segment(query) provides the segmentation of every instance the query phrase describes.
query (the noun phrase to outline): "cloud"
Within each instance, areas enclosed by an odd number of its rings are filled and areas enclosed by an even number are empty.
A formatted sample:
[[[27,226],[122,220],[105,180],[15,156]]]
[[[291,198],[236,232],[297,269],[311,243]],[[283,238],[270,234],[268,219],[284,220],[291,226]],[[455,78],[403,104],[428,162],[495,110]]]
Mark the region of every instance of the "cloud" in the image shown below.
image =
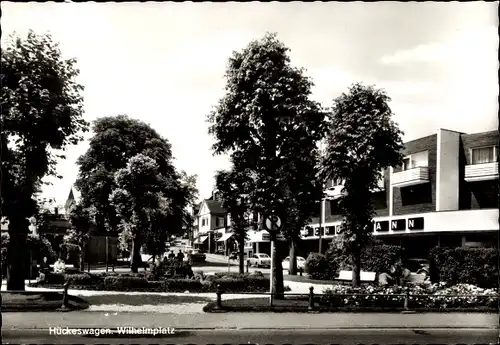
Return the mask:
[[[494,57],[496,61],[498,55],[492,56],[498,49],[498,34],[497,27],[493,26],[488,26],[474,29],[456,30],[451,40],[444,42],[433,42],[426,44],[419,45],[410,49],[402,50],[396,52],[392,54],[383,56],[379,61],[383,64],[400,64],[414,62],[441,62],[445,63],[464,62],[469,63],[473,61],[477,62],[478,58],[484,61],[490,60]]]

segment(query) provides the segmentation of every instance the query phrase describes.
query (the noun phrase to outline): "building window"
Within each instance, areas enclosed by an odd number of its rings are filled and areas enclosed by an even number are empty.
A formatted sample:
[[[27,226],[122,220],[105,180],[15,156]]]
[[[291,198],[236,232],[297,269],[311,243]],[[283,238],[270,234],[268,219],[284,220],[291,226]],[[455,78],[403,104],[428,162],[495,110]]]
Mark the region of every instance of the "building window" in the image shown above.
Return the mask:
[[[413,169],[419,167],[428,167],[428,151],[423,151],[421,152],[415,153],[403,158],[402,170],[408,170]]]
[[[224,218],[222,217],[216,217],[216,227],[219,228],[217,227],[222,227],[224,224]]]
[[[492,163],[497,161],[497,152],[498,148],[495,146],[489,146],[491,147],[487,147],[475,148],[471,149],[472,164],[477,164]]]

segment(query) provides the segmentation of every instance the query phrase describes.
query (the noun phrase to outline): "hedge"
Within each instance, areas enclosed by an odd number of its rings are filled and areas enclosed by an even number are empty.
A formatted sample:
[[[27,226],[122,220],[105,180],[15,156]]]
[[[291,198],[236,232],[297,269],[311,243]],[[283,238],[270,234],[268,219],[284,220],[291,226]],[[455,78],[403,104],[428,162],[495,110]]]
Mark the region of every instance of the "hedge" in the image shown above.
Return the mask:
[[[325,255],[318,253],[310,253],[306,260],[305,268],[309,275],[312,279],[323,280],[333,280],[338,274],[338,270],[339,268],[336,260],[329,260]]]
[[[49,273],[47,276],[46,284],[52,286],[62,286],[66,281],[70,283],[70,288],[80,289],[84,289],[88,288],[112,291],[131,291],[168,292],[216,292],[218,284],[224,292],[253,292],[268,291],[270,284],[270,280],[266,278],[259,272],[255,274],[219,274],[201,279],[199,275],[198,279],[172,278],[161,280],[154,280],[152,276],[148,276],[144,274],[122,273],[106,273],[92,274],[82,272],[75,274]]]
[[[311,278],[322,280],[332,280],[336,279],[340,270],[352,270],[351,257],[344,247],[342,238],[334,238],[325,254],[311,253],[306,260],[306,270]],[[373,243],[367,246],[362,250],[361,257],[361,269],[364,271],[380,273],[389,271],[392,265],[399,269],[406,258],[405,248],[399,246],[385,245],[379,241],[374,240]]]
[[[149,282],[146,278],[142,277],[109,276],[104,278],[104,289],[110,291],[132,291],[138,289],[146,289],[150,287]]]
[[[191,265],[187,262],[180,262],[175,259],[169,259],[165,258],[159,265],[154,264],[150,265],[151,269],[150,270],[155,280],[161,280],[165,278],[171,278],[176,277],[180,278],[193,277],[193,273]]]
[[[445,282],[452,285],[462,283],[466,283],[475,285],[485,288],[497,288],[499,276],[498,273],[498,253],[497,249],[491,248],[472,248],[462,247],[454,248],[436,247],[431,250],[430,255],[430,277],[432,282]]]

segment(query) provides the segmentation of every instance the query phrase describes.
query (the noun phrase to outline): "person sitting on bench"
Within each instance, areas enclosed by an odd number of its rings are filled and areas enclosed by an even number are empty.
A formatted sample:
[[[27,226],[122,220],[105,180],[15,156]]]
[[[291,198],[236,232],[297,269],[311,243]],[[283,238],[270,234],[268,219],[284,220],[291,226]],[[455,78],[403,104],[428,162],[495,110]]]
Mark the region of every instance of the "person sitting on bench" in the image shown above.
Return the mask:
[[[42,261],[39,266],[39,276],[37,280],[41,283],[45,282],[46,278],[46,276],[50,271],[50,266],[47,261],[47,257],[44,257]]]
[[[54,272],[57,273],[63,273],[65,270],[65,264],[61,257],[60,257],[54,265]]]

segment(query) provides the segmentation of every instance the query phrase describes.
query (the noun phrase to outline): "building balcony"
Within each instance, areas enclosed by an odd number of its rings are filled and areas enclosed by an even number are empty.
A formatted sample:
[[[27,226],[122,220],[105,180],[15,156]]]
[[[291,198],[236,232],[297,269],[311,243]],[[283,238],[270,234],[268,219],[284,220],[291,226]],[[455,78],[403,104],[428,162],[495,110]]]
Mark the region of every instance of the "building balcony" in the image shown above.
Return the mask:
[[[468,182],[472,182],[490,180],[498,179],[499,174],[498,169],[498,162],[494,162],[490,163],[487,163],[468,165],[465,166],[465,180]]]
[[[422,184],[429,182],[429,167],[417,167],[397,172],[392,174],[391,179],[391,185],[394,187],[404,187]]]

